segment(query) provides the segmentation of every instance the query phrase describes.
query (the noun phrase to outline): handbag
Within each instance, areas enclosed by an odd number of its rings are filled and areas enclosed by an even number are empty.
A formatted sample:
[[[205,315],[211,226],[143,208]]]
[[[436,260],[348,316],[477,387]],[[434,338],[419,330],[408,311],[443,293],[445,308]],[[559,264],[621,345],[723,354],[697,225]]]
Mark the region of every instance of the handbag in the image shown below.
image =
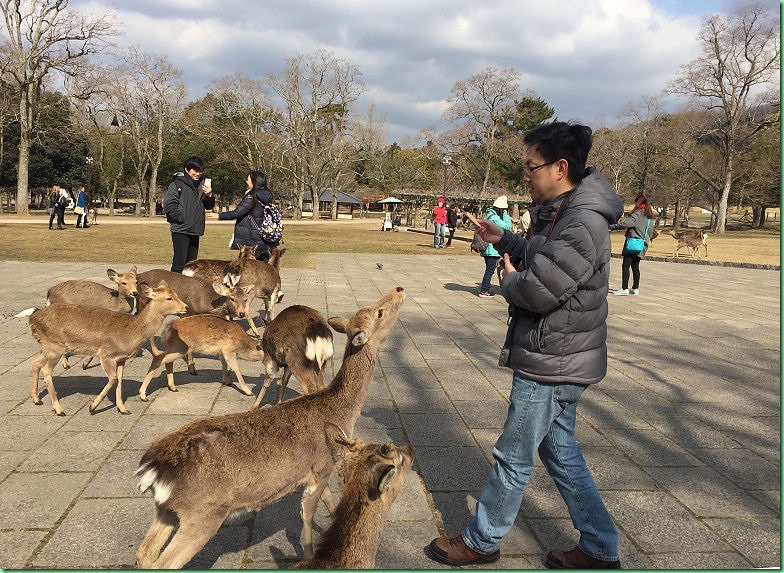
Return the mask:
[[[471,243],[470,250],[476,252],[480,254],[488,247],[488,243],[482,239],[478,232],[476,230]]]
[[[74,208],[74,213],[79,215],[84,214],[85,210],[84,207],[78,206]]]
[[[624,245],[623,254],[639,255],[644,249],[645,245],[644,238],[647,234],[648,229],[650,224],[650,218],[646,225],[645,231],[642,238],[638,238],[626,237]]]

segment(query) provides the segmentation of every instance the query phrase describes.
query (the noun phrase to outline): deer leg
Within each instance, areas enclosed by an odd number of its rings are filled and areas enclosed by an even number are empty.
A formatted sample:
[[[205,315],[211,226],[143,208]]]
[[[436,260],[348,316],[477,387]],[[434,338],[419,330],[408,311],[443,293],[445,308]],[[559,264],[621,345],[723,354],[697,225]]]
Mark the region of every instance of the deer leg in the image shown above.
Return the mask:
[[[69,362],[68,363],[68,358],[67,354],[62,355],[61,363],[64,370],[69,369],[71,366]]]
[[[101,365],[108,377],[108,381],[103,389],[90,405],[89,408],[90,413],[93,413],[107,395],[110,390],[117,384],[117,363],[115,359],[101,357]]]
[[[215,534],[227,515],[224,511],[220,514],[214,513],[200,513],[186,520],[181,518],[179,528],[162,554],[150,567],[154,569],[179,569],[188,563],[193,557]]]
[[[146,390],[154,375],[157,370],[160,366],[164,359],[166,355],[160,354],[158,355],[154,355],[151,364],[145,377],[141,385],[139,392],[141,401],[147,401],[147,397]]]
[[[284,368],[283,376],[282,377],[278,384],[278,403],[282,403],[288,384],[289,380],[292,374],[291,368],[287,364]],[[308,393],[303,385],[303,394]]]
[[[312,530],[312,523],[316,508],[319,500],[322,496],[324,490],[327,484],[328,475],[322,481],[308,487],[304,490],[301,505],[301,516],[303,523],[303,529],[302,533],[304,558],[307,559],[313,557]]]
[[[193,358],[193,354],[189,349],[186,354],[185,360],[190,374],[195,376],[198,375]]]
[[[156,506],[153,521],[143,541],[137,550],[136,555],[137,567],[143,569],[150,569],[153,563],[160,555],[161,550],[166,542],[170,537],[176,527],[177,519],[174,513]]]
[[[30,394],[32,400],[35,405],[41,405],[42,401],[39,395],[38,379],[41,369],[46,361],[43,351],[41,351],[32,357],[31,381]]]
[[[221,362],[222,370],[222,385],[230,385],[231,381],[229,377],[228,372],[227,362],[225,357],[223,351],[220,351],[219,357]]]
[[[322,493],[321,498],[331,516],[334,516],[335,511],[336,507],[333,498],[331,490],[328,484],[327,485]]]
[[[155,343],[155,336],[151,336],[149,339],[150,348],[152,356],[156,356],[162,353],[163,352],[159,349],[158,349]]]
[[[94,357],[92,356],[88,356],[83,360],[82,367],[85,371],[88,368]]]
[[[130,413],[125,406],[123,399],[122,392],[122,385],[124,370],[124,359],[122,362],[118,363],[117,372],[116,399],[116,406],[118,410],[121,414],[130,414]]]
[[[228,380],[228,374],[226,370],[226,364],[230,367],[236,376],[238,386],[241,392],[247,396],[252,396],[252,391],[245,382],[238,364],[236,353],[228,353],[224,356],[222,352],[221,357],[223,363],[225,380]]]
[[[248,323],[252,331],[257,337],[261,337],[261,334],[256,326],[252,316],[251,315],[249,311],[246,315]]]
[[[276,364],[272,362],[268,364],[264,363],[266,374],[266,378],[263,384],[258,396],[251,409],[258,409],[267,390],[272,381],[275,377],[279,371]]]

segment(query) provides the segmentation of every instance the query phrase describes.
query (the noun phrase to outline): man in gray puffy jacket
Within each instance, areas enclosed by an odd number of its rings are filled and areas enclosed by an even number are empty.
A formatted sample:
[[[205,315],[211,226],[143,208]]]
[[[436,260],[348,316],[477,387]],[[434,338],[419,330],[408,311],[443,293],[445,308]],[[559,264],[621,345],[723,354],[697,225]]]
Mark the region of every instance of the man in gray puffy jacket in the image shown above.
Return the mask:
[[[427,550],[431,558],[442,563],[457,566],[495,562],[500,556],[500,543],[516,519],[537,453],[566,503],[573,523],[580,533],[578,545],[570,551],[549,551],[544,564],[551,568],[619,568],[619,536],[613,520],[605,506],[574,436],[577,404],[586,386],[601,381],[607,372],[606,328],[610,246],[608,227],[623,214],[623,202],[600,172],[585,167],[592,140],[591,129],[583,125],[555,122],[527,132],[524,178],[535,204],[531,209],[531,227],[525,239],[486,221],[478,221],[479,234],[504,255],[505,269],[500,288],[509,305],[511,320],[500,363],[514,369],[508,414],[502,434],[492,450],[495,462],[476,507],[476,514],[460,535],[434,539]]]
[[[214,207],[215,199],[212,193],[211,185],[205,183],[203,176],[204,164],[200,157],[190,156],[184,163],[184,171],[173,174],[173,179],[168,187],[163,200],[163,208],[170,226],[173,248],[173,255],[171,271],[181,273],[186,263],[198,257],[199,241],[205,230],[205,209],[210,210]]]

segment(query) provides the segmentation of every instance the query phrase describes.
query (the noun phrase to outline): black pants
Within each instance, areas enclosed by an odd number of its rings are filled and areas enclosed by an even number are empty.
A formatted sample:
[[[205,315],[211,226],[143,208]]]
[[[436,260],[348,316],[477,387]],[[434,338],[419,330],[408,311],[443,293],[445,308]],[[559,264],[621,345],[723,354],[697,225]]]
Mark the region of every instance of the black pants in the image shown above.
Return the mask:
[[[633,282],[632,289],[639,289],[640,277],[639,265],[641,258],[635,255],[623,255],[622,270],[622,288],[627,290],[630,276],[630,267],[633,278]]]
[[[171,271],[181,273],[186,263],[192,260],[197,259],[199,246],[199,236],[176,232],[172,232],[173,255]]]
[[[50,213],[49,226],[50,230],[53,226],[53,223],[56,216],[57,218],[58,210],[55,208],[53,208],[51,214]]]
[[[455,228],[453,227],[449,228],[447,229],[449,229],[449,233],[446,245],[451,245],[452,240],[455,233]]]

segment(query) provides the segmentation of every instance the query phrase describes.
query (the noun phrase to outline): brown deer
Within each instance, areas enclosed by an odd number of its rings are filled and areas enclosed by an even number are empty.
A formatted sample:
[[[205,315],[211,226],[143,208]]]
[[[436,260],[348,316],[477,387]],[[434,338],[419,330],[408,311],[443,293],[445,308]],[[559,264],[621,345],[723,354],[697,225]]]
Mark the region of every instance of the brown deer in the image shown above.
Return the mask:
[[[327,436],[340,450],[336,468],[344,483],[340,500],[329,528],[322,534],[313,557],[297,563],[293,568],[298,569],[371,569],[375,567],[375,559],[388,512],[399,493],[413,462],[414,454],[410,446],[399,447],[392,444],[367,444],[361,440],[348,438],[340,428],[328,423],[326,427]]]
[[[187,306],[163,281],[154,289],[143,283],[139,283],[139,292],[149,299],[149,303],[135,316],[103,309],[67,304],[55,304],[35,311],[30,317],[29,322],[32,334],[41,346],[41,351],[32,357],[31,386],[31,399],[37,406],[42,403],[38,393],[38,377],[42,368],[47,388],[55,413],[61,416],[65,415],[58,401],[52,377],[52,368],[68,349],[76,353],[98,356],[109,381],[88,408],[92,414],[112,388],[116,385],[116,407],[120,413],[129,414],[122,400],[122,379],[124,366],[127,359],[135,354],[140,345],[160,328],[165,316],[185,314]]]
[[[74,304],[94,307],[132,314],[137,308],[138,293],[137,284],[137,268],[134,264],[127,273],[120,274],[112,269],[107,269],[108,278],[117,284],[116,290],[96,282],[84,280],[68,280],[51,287],[47,293],[47,306],[51,304]],[[70,368],[67,353],[62,358],[62,365],[64,369]],[[85,370],[92,360],[93,356],[88,356],[83,361],[82,366]]]
[[[226,272],[240,275],[240,284],[252,284],[256,286],[255,296],[262,299],[265,309],[263,320],[267,324],[274,319],[274,307],[282,298],[280,271],[280,265],[282,257],[287,249],[272,249],[269,263],[259,261],[254,258],[242,258],[232,261]]]
[[[333,336],[327,322],[318,311],[303,305],[294,305],[284,309],[265,329],[262,338],[262,347],[265,354],[263,361],[267,377],[252,408],[258,408],[271,382],[278,374],[282,365],[283,374],[278,391],[278,403],[282,402],[289,379],[293,373],[301,385],[304,395],[324,388],[324,365],[333,354]]]
[[[137,473],[140,491],[153,490],[155,505],[154,521],[137,551],[137,565],[142,568],[181,568],[210,540],[228,516],[258,509],[276,501],[288,494],[304,488],[301,506],[304,558],[312,557],[312,520],[319,499],[323,498],[331,513],[334,508],[327,481],[334,468],[333,446],[326,436],[326,423],[336,424],[350,437],[366,397],[378,355],[396,323],[406,293],[399,286],[374,303],[358,310],[351,319],[331,317],[328,322],[334,329],[347,335],[347,342],[340,370],[327,388],[268,408],[196,420],[153,442],[142,458]]]
[[[162,269],[154,269],[137,275],[138,280],[154,284],[164,279],[178,295],[188,306],[188,315],[201,314],[213,314],[227,319],[238,318],[244,318],[248,315],[250,303],[253,297],[254,285],[250,284],[241,285],[234,283],[227,285],[220,282],[209,283],[198,278],[188,276]],[[160,354],[159,350],[151,337],[150,344],[153,355]],[[143,308],[147,301],[141,296],[139,302],[139,307]],[[254,334],[260,335],[250,320]],[[236,282],[238,277],[233,277]]]
[[[182,274],[186,276],[194,276],[208,282],[222,282],[226,273],[231,271],[226,268],[236,260],[196,259],[185,264]],[[239,245],[239,259],[251,259],[255,260],[255,245]]]
[[[680,249],[686,247],[692,259],[697,254],[697,258],[701,258],[700,248],[704,247],[706,259],[708,254],[707,245],[707,240],[708,234],[705,233],[703,229],[672,229],[669,233],[677,242],[676,246],[673,252],[673,257],[677,257]]]
[[[189,355],[189,371],[196,373],[192,361],[192,352],[220,357],[222,368],[222,378],[224,386],[231,384],[226,365],[231,368],[236,376],[239,389],[246,395],[251,396],[252,392],[245,382],[236,359],[259,361],[265,358],[261,343],[247,334],[243,328],[236,323],[228,321],[214,315],[202,314],[177,319],[169,325],[163,335],[166,343],[166,352],[154,357],[140,388],[140,400],[147,401],[146,390],[155,373],[161,365],[165,365],[167,376],[167,385],[170,391],[178,392],[174,382],[173,362],[177,359]]]

